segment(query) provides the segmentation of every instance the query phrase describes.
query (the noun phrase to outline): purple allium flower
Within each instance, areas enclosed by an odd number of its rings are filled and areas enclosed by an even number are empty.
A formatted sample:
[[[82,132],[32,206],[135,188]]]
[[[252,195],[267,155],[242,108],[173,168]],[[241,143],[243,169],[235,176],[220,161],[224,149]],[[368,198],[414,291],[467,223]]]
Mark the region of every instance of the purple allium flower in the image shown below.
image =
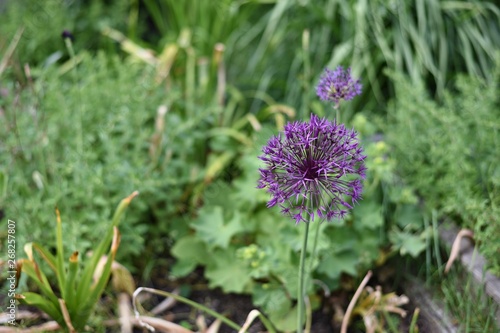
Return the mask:
[[[307,215],[314,219],[315,211],[320,218],[326,218],[329,222],[334,218],[343,218],[347,213],[347,209],[352,209],[352,205],[346,201],[351,196],[351,203],[355,203],[361,198],[362,186],[360,179],[365,177],[365,170],[363,150],[358,141],[356,132],[345,128],[344,125],[311,115],[310,122],[293,122],[286,125],[283,133],[272,137],[262,149],[263,153],[259,158],[267,164],[265,168],[259,169],[261,177],[258,183],[258,188],[266,188],[272,197],[266,206],[272,207],[278,204],[282,209],[282,213],[291,217],[298,223],[301,221],[308,222]]]
[[[318,85],[316,89],[316,92],[320,99],[324,101],[331,101],[338,105],[341,99],[350,100],[361,93],[362,86],[359,80],[352,79],[351,72],[351,67],[344,71],[343,66],[338,66],[335,71],[326,68],[324,73],[321,77]]]

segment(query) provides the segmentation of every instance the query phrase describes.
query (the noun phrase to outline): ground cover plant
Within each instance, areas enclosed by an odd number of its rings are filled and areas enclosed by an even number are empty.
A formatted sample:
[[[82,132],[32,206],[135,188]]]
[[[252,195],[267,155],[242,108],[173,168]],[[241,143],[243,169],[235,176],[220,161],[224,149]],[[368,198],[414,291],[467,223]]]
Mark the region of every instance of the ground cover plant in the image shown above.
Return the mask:
[[[46,230],[52,230],[56,205],[63,216],[64,253],[94,251],[112,215],[111,207],[134,190],[141,191],[120,227],[122,244],[116,258],[132,272],[137,280],[183,284],[189,291],[189,277],[198,276],[213,290],[250,295],[251,301],[280,332],[297,329],[302,287],[310,301],[300,311],[309,317],[329,300],[323,291],[338,291],[350,297],[368,269],[385,270],[388,259],[402,255],[419,256],[435,235],[419,199],[447,214],[461,216],[467,225],[474,227],[483,250],[495,267],[497,220],[495,160],[498,100],[494,97],[499,75],[489,70],[498,36],[498,8],[487,2],[406,2],[397,6],[388,2],[226,1],[212,7],[203,2],[164,1],[119,1],[104,6],[99,1],[52,3],[44,9],[51,27],[46,34],[30,21],[39,8],[15,2],[6,8],[7,18],[0,28],[0,215],[19,220],[18,244],[37,241],[51,251],[56,248]],[[269,138],[284,130],[286,123],[310,120],[311,113],[354,128],[367,156],[363,196],[344,220],[313,225],[310,234],[276,209],[266,208],[270,196],[257,188],[261,164],[257,159]],[[338,104],[338,98],[354,97],[320,90],[321,103],[315,88],[325,67],[334,71],[339,64],[352,67],[351,74],[361,79],[364,94]],[[392,301],[374,288],[364,290],[355,313],[369,321],[373,308],[366,305],[373,299]],[[458,70],[467,70],[474,78],[463,79],[463,93],[451,94],[444,89]],[[378,305],[377,322],[395,332],[397,319],[384,319],[384,304]],[[450,156],[435,148],[450,145],[462,163],[454,170]],[[302,286],[297,271],[303,254],[306,262],[303,279],[307,282]],[[421,97],[435,94],[445,106],[440,108]],[[386,100],[396,97],[388,112],[388,124],[377,120],[386,114]],[[457,143],[449,125],[462,129],[465,136]],[[408,123],[429,135],[418,136],[404,128]],[[19,285],[23,291],[34,286],[24,276]],[[458,173],[463,191],[450,185]],[[315,245],[301,252],[303,240]],[[47,278],[55,283],[57,275],[48,271]],[[393,69],[391,76],[382,74],[386,67]],[[422,82],[422,90],[414,90],[415,82]],[[478,208],[464,210],[464,202]],[[472,111],[462,118],[461,109]],[[460,149],[474,142],[469,150]]]

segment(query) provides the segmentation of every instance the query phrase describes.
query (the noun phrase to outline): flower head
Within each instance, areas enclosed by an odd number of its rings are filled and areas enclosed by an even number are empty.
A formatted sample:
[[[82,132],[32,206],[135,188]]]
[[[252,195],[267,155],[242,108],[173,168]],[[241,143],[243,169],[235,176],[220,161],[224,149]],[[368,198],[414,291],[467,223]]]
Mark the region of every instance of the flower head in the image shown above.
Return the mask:
[[[316,92],[322,101],[331,101],[338,105],[341,99],[350,100],[355,96],[360,94],[362,86],[359,81],[352,78],[351,73],[351,69],[344,70],[342,66],[338,66],[337,69],[333,71],[327,68],[322,76],[316,89]]]
[[[64,39],[68,38],[72,41],[74,41],[74,36],[70,31],[66,30],[65,30],[61,33],[61,37]]]
[[[334,218],[343,218],[352,205],[361,198],[362,186],[360,179],[365,177],[365,171],[363,150],[358,141],[356,131],[347,129],[343,126],[311,114],[310,122],[293,122],[286,125],[283,133],[272,137],[262,149],[263,153],[259,158],[265,162],[266,168],[259,169],[261,175],[257,188],[265,188],[272,196],[267,206],[272,207],[278,204],[282,209],[282,213],[291,217],[298,223],[302,221],[308,221],[307,216],[314,218],[315,213],[321,218],[326,218],[329,222]],[[349,204],[347,196],[351,198]]]

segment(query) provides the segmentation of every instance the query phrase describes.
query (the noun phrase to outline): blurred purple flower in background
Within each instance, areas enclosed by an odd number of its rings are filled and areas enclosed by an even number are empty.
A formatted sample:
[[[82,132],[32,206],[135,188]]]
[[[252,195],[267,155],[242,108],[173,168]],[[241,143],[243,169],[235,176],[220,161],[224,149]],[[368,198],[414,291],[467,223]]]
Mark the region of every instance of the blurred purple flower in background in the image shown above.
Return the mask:
[[[358,141],[356,132],[345,128],[344,125],[311,115],[310,122],[293,122],[286,125],[283,133],[272,137],[262,149],[263,153],[259,158],[266,163],[266,167],[260,170],[261,177],[258,183],[258,188],[266,188],[272,197],[266,206],[272,207],[278,204],[282,209],[282,213],[291,217],[298,223],[302,221],[306,222],[313,219],[315,214],[330,221],[334,218],[343,218],[352,205],[361,198],[362,184],[360,178],[365,178],[365,170],[363,150]]]
[[[338,66],[335,71],[326,68],[324,73],[321,77],[318,85],[316,89],[316,92],[319,98],[324,101],[333,101],[337,107],[340,101],[341,100],[350,100],[361,93],[362,86],[359,80],[352,79],[351,73],[351,69],[344,70],[342,66]]]

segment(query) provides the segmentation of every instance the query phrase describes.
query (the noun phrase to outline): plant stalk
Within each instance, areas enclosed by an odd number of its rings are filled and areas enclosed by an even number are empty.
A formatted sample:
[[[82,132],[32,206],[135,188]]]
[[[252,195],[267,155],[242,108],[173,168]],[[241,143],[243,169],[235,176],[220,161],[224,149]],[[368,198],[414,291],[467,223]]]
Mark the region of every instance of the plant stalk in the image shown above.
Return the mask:
[[[307,247],[307,243],[309,230],[309,226],[311,218],[309,216],[309,220],[306,224],[306,228],[301,253],[299,271],[299,277],[298,300],[298,304],[297,327],[297,333],[303,333],[302,321],[304,314],[304,308],[305,286],[304,282],[305,264],[305,259]]]
[[[315,231],[314,239],[313,244],[313,248],[309,264],[309,272],[312,272],[313,270],[314,260],[316,256],[317,245],[320,231],[321,224],[319,220],[317,223],[317,225]]]

